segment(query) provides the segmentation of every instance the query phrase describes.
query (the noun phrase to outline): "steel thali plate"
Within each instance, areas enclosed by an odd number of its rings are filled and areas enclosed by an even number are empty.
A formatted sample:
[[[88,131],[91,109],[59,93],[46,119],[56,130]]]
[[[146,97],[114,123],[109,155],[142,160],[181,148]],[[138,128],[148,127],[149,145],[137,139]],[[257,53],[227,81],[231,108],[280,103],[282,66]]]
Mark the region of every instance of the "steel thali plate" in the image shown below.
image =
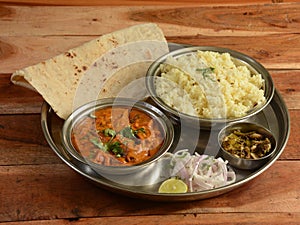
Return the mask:
[[[290,120],[288,111],[283,99],[276,89],[273,98],[268,106],[264,108],[261,112],[247,119],[248,122],[254,122],[264,126],[272,132],[277,140],[277,147],[273,156],[266,164],[259,168],[251,171],[234,169],[236,173],[237,177],[235,182],[225,186],[208,190],[197,192],[191,192],[180,194],[162,194],[158,193],[158,187],[161,182],[156,182],[159,172],[150,170],[143,174],[133,174],[126,178],[105,176],[99,174],[92,170],[88,165],[81,162],[72,157],[63,146],[61,139],[61,132],[64,121],[58,117],[50,106],[46,102],[42,105],[41,114],[41,124],[44,135],[51,148],[63,162],[90,181],[104,189],[128,196],[138,198],[159,201],[189,201],[209,198],[218,196],[237,188],[253,179],[267,170],[279,157],[282,153],[287,143],[290,131]],[[217,145],[217,140],[218,130],[201,130],[196,144],[196,148],[199,153],[211,155],[218,157],[219,149]],[[181,132],[176,149],[189,148],[189,140],[190,136],[189,132]],[[183,129],[179,128],[178,132]]]
[[[64,120],[60,119],[49,105],[45,102],[42,107],[41,116],[41,123],[43,132],[48,143],[54,152],[58,155],[60,159],[77,172],[85,177],[89,180],[105,189],[129,196],[145,199],[160,201],[188,201],[208,198],[217,196],[225,193],[237,188],[253,179],[265,171],[276,161],[283,151],[286,145],[289,136],[290,128],[290,124],[288,111],[284,102],[278,91],[275,91],[274,97],[269,105],[261,112],[255,116],[246,120],[249,121],[259,123],[273,132],[278,142],[276,152],[270,160],[262,167],[253,171],[235,170],[237,177],[236,182],[229,185],[214,189],[197,192],[178,194],[159,194],[157,191],[157,185],[146,185],[142,186],[134,185],[128,185],[120,183],[102,176],[95,172],[87,165],[71,157],[63,147],[61,140],[61,132]],[[209,134],[210,131],[203,131],[200,136],[202,137],[199,141],[199,149],[203,145],[213,145],[213,140],[210,141],[206,139],[207,135],[213,137],[214,135]],[[145,179],[145,176],[141,176],[140,179]],[[217,147],[213,146],[209,149],[214,149]],[[179,146],[184,144],[184,139],[182,144],[178,143]]]

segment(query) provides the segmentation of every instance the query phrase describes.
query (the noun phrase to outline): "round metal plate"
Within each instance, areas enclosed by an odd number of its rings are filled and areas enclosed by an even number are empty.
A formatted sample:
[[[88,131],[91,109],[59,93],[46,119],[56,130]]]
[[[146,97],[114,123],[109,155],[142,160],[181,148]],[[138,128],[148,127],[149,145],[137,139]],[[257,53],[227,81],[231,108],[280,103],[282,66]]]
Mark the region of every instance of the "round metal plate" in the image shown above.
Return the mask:
[[[278,158],[282,153],[287,143],[290,131],[290,120],[287,108],[280,94],[276,89],[274,95],[269,105],[264,108],[261,112],[247,119],[247,121],[257,123],[262,125],[271,131],[274,135],[278,142],[275,154],[265,165],[255,170],[251,171],[234,169],[237,176],[236,182],[219,188],[197,192],[192,192],[181,194],[160,194],[157,192],[159,184],[143,185],[131,185],[125,184],[116,180],[109,179],[100,175],[94,171],[87,165],[77,160],[67,153],[63,146],[61,139],[61,133],[64,121],[58,117],[49,105],[45,102],[42,107],[41,112],[41,120],[42,130],[48,143],[54,152],[70,167],[93,183],[107,190],[132,197],[158,201],[189,201],[209,198],[223,194],[237,188],[242,185],[248,182],[267,170]],[[199,139],[197,145],[197,149],[201,154],[204,149],[206,154],[218,156],[217,135],[218,131],[214,130],[200,130]],[[189,134],[188,133],[182,134],[178,143],[176,149],[189,148]],[[136,180],[143,179],[151,179],[151,174],[147,176],[137,176],[131,178]],[[183,47],[179,45],[174,45],[172,49]]]

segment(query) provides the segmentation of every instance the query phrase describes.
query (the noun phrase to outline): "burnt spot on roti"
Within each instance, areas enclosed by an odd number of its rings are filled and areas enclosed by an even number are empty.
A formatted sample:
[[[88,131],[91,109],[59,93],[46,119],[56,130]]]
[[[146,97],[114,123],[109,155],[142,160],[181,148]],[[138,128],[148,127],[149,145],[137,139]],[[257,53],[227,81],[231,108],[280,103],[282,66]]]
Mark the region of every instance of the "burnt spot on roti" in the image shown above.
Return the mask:
[[[83,66],[80,68],[79,66],[75,65],[73,65],[73,66],[76,71],[74,74],[75,75],[77,75],[77,73],[82,73],[80,72],[85,71],[89,68],[87,66]]]
[[[65,55],[66,56],[70,58],[73,58],[72,54],[70,52],[66,52]]]
[[[113,37],[109,39],[110,43],[111,41],[112,43],[115,47],[118,45],[118,42],[115,37],[111,36]]]
[[[69,58],[73,58],[77,56],[75,52],[67,51],[69,52],[65,52],[65,56]]]
[[[113,69],[117,69],[118,68],[118,64],[117,66],[116,62],[112,62],[111,65],[112,70]]]

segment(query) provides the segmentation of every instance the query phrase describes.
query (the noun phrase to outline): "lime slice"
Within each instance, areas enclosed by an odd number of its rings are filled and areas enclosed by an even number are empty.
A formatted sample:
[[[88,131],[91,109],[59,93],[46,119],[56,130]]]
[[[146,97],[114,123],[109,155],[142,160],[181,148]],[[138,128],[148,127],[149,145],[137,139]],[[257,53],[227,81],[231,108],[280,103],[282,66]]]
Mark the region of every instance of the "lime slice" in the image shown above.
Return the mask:
[[[174,178],[170,178],[170,179],[164,181],[160,186],[158,192],[161,193],[186,193],[188,189],[187,185],[182,180]]]

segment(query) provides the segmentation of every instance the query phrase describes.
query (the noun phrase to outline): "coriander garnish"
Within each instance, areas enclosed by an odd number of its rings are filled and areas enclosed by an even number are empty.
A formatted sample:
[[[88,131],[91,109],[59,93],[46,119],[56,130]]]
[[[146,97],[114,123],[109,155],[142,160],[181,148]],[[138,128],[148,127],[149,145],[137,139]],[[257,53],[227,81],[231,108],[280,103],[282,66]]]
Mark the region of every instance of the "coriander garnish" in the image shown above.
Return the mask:
[[[131,139],[134,139],[135,137],[134,133],[131,127],[128,126],[124,128],[119,132],[123,137]]]
[[[112,152],[117,158],[118,156],[118,158],[123,156],[124,152],[120,145],[122,144],[119,142],[114,142],[112,143],[108,143],[106,144],[108,149],[108,151]]]
[[[136,135],[140,132],[145,133],[145,129],[144,128],[140,128],[136,130],[134,130],[129,126],[126,127],[121,130],[122,131],[116,132],[115,130],[108,128],[105,129],[101,131],[106,137],[111,137],[109,141],[106,143],[101,142],[101,141],[96,138],[93,138],[89,140],[97,147],[103,151],[107,152],[107,151],[112,153],[117,157],[121,157],[124,155],[124,151],[121,146],[121,143],[117,141],[115,142],[113,142],[113,140],[116,136],[118,134],[126,138],[135,140],[137,138]]]
[[[114,137],[116,135],[116,131],[112,129],[106,128],[108,129],[103,130],[104,135],[107,136]]]
[[[216,81],[211,78],[211,74],[213,73],[215,68],[211,67],[206,67],[208,68],[197,68],[196,71],[201,72],[201,74],[205,80],[206,78],[214,82]]]

